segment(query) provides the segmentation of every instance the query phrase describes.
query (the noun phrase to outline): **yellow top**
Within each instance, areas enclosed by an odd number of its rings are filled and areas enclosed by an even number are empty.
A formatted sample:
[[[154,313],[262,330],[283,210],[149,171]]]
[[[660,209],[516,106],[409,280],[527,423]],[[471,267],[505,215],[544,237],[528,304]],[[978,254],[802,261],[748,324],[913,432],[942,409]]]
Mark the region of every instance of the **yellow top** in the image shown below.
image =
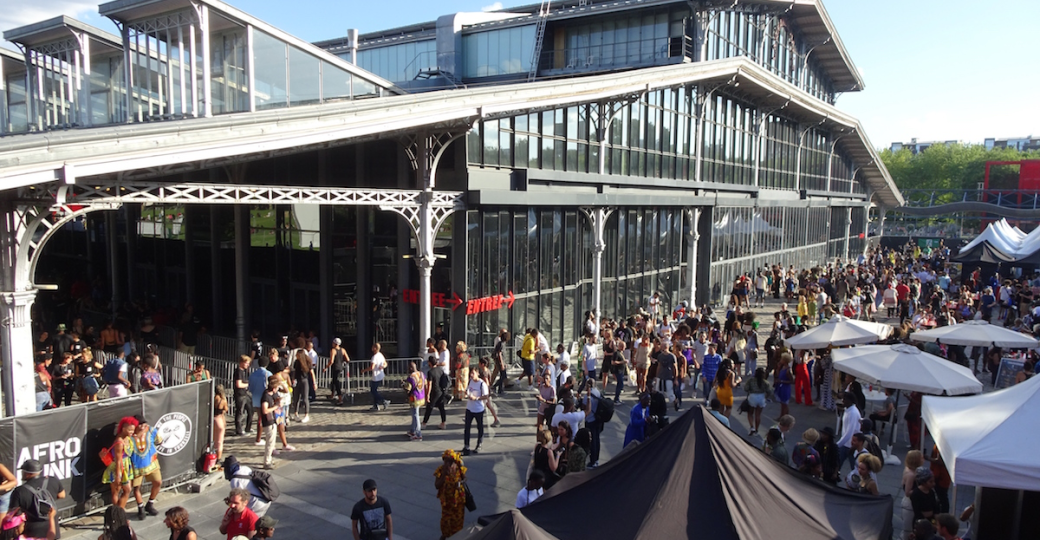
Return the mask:
[[[533,360],[534,358],[535,350],[537,346],[537,340],[529,334],[526,335],[522,346],[521,353],[522,358],[526,360]]]

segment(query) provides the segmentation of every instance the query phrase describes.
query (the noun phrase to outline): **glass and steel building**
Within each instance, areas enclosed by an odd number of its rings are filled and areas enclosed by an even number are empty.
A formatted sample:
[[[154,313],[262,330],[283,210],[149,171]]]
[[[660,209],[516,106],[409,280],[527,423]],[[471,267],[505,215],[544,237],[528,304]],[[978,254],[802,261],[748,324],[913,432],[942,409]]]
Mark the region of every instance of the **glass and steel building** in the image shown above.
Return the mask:
[[[32,142],[60,130],[59,141],[100,143],[105,136],[153,137],[114,153],[108,162],[67,160],[38,189],[72,174],[86,183],[126,182],[358,190],[373,194],[419,189],[458,193],[460,205],[431,235],[432,320],[474,347],[489,346],[500,329],[540,328],[557,344],[576,339],[584,312],[598,305],[605,316],[628,317],[658,291],[669,307],[680,302],[723,303],[737,275],[774,264],[805,267],[854,258],[866,248],[869,216],[903,201],[858,122],[835,107],[839,94],[865,88],[821,2],[651,0],[554,2],[547,12],[536,4],[487,13],[452,13],[432,21],[308,44],[217,0],[118,0],[99,7],[120,28],[120,37],[63,17],[4,33],[23,50],[0,52],[0,183]],[[393,353],[408,357],[427,337],[417,296],[424,274],[409,258],[423,244],[404,218],[416,214],[379,205],[321,205],[286,196],[281,199],[238,198],[233,205],[201,199],[120,200],[121,211],[84,214],[79,225],[55,234],[32,278],[70,286],[80,270],[108,285],[115,300],[147,299],[154,309],[192,304],[213,333],[232,335],[255,327],[270,335],[294,326],[344,338],[360,354],[376,339]],[[419,137],[443,144],[426,177]],[[162,148],[160,162],[129,159],[148,148]],[[10,178],[38,178],[18,169]]]

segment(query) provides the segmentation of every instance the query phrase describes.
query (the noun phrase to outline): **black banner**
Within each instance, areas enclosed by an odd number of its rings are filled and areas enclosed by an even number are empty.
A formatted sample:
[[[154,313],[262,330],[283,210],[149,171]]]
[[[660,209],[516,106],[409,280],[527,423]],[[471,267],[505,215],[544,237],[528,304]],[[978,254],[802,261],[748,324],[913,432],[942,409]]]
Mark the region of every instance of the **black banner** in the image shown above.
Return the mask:
[[[193,385],[182,386],[172,387],[163,392],[150,392],[143,394],[144,416],[151,426],[157,429],[161,441],[157,446],[161,468],[165,476],[170,475],[176,471],[182,472],[192,470],[205,445],[198,447],[200,427],[205,431],[206,443],[208,443],[208,430],[199,425],[199,417],[207,418],[198,411],[198,396],[197,387]]]
[[[15,455],[13,472],[20,478],[20,470],[16,469],[27,460],[34,459],[43,464],[43,474],[60,480],[65,491],[71,495],[73,491],[75,480],[82,475],[84,466],[83,457],[85,446],[84,435],[87,422],[87,409],[83,407],[68,407],[13,418],[13,444]],[[59,510],[70,507],[76,504],[69,498],[57,501]]]
[[[59,511],[75,507],[77,513],[93,507],[90,500],[100,493],[107,500],[108,488],[101,482],[105,468],[98,454],[114,442],[116,426],[122,417],[141,415],[153,426],[157,427],[163,440],[158,449],[164,480],[195,471],[197,462],[211,439],[213,381],[203,381],[149,392],[3,419],[0,423],[0,461],[18,476],[20,464],[29,459],[39,460],[44,468],[44,475],[60,479],[68,497],[57,502]]]

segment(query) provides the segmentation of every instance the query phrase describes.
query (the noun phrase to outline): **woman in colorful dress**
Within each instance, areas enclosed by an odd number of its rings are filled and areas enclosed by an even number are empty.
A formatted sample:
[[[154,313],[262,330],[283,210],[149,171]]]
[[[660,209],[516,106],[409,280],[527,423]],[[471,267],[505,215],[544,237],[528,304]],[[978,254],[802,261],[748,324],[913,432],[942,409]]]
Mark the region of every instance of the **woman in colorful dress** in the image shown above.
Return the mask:
[[[110,484],[112,504],[124,509],[131,492],[131,482],[133,478],[133,473],[130,456],[134,448],[132,437],[139,423],[134,417],[123,417],[119,423],[116,430],[117,437],[111,447],[105,451],[109,454],[111,462],[107,467],[103,475],[103,484]]]
[[[463,483],[465,481],[467,468],[463,464],[461,456],[453,450],[449,449],[442,454],[443,464],[434,472],[437,496],[441,503],[442,514],[440,525],[441,533],[440,540],[444,540],[462,529],[464,520],[466,498]]]

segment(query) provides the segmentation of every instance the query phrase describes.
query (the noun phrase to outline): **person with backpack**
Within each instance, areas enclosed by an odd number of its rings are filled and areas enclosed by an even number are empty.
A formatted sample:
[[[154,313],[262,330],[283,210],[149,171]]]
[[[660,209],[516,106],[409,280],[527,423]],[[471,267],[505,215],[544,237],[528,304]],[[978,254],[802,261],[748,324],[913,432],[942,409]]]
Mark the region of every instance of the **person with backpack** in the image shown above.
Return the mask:
[[[20,467],[22,474],[23,484],[14,489],[11,494],[9,516],[16,513],[17,508],[21,510],[25,517],[25,528],[23,535],[30,538],[47,538],[53,526],[56,532],[57,524],[52,522],[53,512],[56,508],[56,501],[67,497],[59,479],[42,475],[43,467],[41,463],[33,458],[22,463]]]
[[[132,417],[125,417],[120,420],[116,430],[116,439],[111,446],[101,451],[101,459],[107,466],[102,479],[102,483],[110,485],[112,505],[124,508],[131,492],[131,483],[133,479],[134,471],[131,459],[135,446],[133,436],[140,421]]]
[[[418,368],[415,362],[409,362],[409,376],[404,380],[402,384],[406,394],[410,411],[411,423],[411,428],[408,434],[410,440],[417,441],[422,441],[422,425],[420,422],[419,411],[425,404],[427,383],[422,373]]]
[[[436,356],[432,356],[428,359],[429,369],[426,382],[426,400],[424,417],[420,427],[424,428],[430,417],[435,406],[439,410],[441,421],[439,429],[445,429],[446,423],[445,401],[447,397],[450,387],[450,381],[443,367],[440,365]]]
[[[325,371],[331,370],[331,390],[330,399],[337,405],[343,405],[343,398],[346,394],[346,388],[348,372],[348,368],[350,360],[349,356],[345,349],[341,347],[342,342],[340,338],[335,338],[330,352],[330,362]]]
[[[130,382],[128,375],[128,365],[124,358],[125,357],[121,349],[118,354],[111,357],[106,361],[102,369],[102,379],[108,387],[109,398],[122,397],[129,395]]]
[[[588,468],[595,468],[599,466],[598,462],[601,448],[601,434],[605,424],[612,419],[614,411],[614,403],[608,399],[604,399],[599,390],[595,388],[597,381],[593,378],[586,378],[585,396],[581,402],[584,407],[586,427],[590,431],[591,439]]]
[[[265,516],[273,501],[267,497],[277,498],[277,496],[270,492],[269,487],[274,482],[266,471],[255,471],[251,468],[238,462],[237,458],[232,455],[226,457],[223,462],[224,477],[230,482],[230,487],[244,489],[249,493],[250,497],[247,507],[258,516]],[[267,493],[260,489],[261,484],[265,486]]]

